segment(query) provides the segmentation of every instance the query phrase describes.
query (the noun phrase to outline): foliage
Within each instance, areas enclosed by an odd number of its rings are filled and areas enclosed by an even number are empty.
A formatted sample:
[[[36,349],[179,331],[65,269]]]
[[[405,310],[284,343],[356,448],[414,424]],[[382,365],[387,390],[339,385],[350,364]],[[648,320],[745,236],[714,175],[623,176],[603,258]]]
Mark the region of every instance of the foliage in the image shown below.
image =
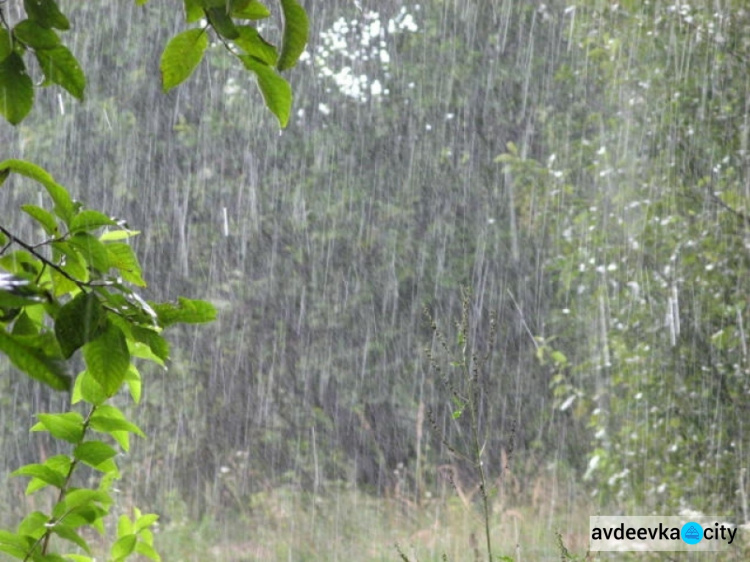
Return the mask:
[[[307,42],[308,22],[306,13],[296,0],[280,0],[284,31],[280,46],[276,47],[260,35],[256,25],[239,22],[262,20],[271,17],[268,8],[256,0],[184,0],[185,17],[188,24],[198,22],[199,26],[179,33],[168,41],[162,55],[160,67],[164,92],[168,91],[186,80],[200,63],[209,45],[209,31],[213,32],[229,53],[256,75],[258,85],[268,107],[278,119],[281,128],[287,125],[292,103],[291,86],[278,72],[294,67]],[[58,32],[70,30],[70,22],[54,0],[23,0],[26,18],[12,25],[5,14],[4,6],[0,8],[0,113],[13,125],[20,123],[32,109],[35,91],[27,69],[32,54],[44,76],[43,86],[57,84],[77,99],[83,101],[86,79],[83,69],[71,51],[62,43]],[[145,5],[149,0],[136,0],[136,4]]]
[[[71,411],[63,413],[38,413],[32,432],[46,432],[56,439],[69,444],[70,452],[20,467],[11,475],[31,478],[25,493],[32,494],[49,486],[56,490],[56,500],[48,513],[33,510],[19,525],[16,532],[0,531],[0,550],[21,560],[62,560],[50,543],[53,536],[72,543],[90,555],[91,549],[79,530],[88,525],[104,533],[103,521],[113,503],[111,487],[120,474],[115,459],[117,451],[110,443],[115,442],[124,452],[130,448],[130,434],[145,436],[113,403],[122,387],[126,387],[135,403],[141,400],[142,382],[136,360],[146,360],[164,366],[169,356],[169,347],[161,332],[175,322],[191,323],[212,321],[214,308],[206,302],[182,299],[176,304],[147,302],[130,286],[145,287],[137,257],[125,240],[139,233],[128,229],[125,223],[73,201],[68,191],[43,169],[22,159],[0,162],[0,178],[26,177],[43,186],[51,200],[51,208],[23,204],[22,209],[44,234],[41,240],[28,242],[0,224],[0,326],[0,349],[21,372],[57,390],[71,390]],[[150,528],[159,517],[136,510],[134,519],[121,515],[116,539],[109,554],[113,561],[122,560],[137,552],[155,561],[160,559],[154,548]],[[81,474],[84,465],[101,474],[99,485],[93,489],[84,486]],[[68,365],[80,349],[84,368],[73,380]],[[70,554],[66,559],[82,561],[94,558]]]
[[[78,3],[75,14],[91,60],[128,78],[121,82],[88,75],[87,103],[61,113],[50,88],[38,90],[35,111],[3,139],[81,189],[86,198],[150,228],[132,244],[147,272],[159,272],[149,291],[167,300],[173,290],[207,295],[224,310],[200,339],[176,328],[170,378],[155,377],[138,410],[138,424],[155,437],[122,460],[140,468],[173,467],[173,472],[134,470],[137,492],[163,511],[162,525],[179,527],[182,511],[169,509],[178,496],[190,516],[229,517],[247,510],[255,493],[283,484],[320,495],[342,481],[373,492],[419,502],[442,484],[425,468],[445,453],[440,441],[425,442],[417,465],[419,404],[438,404],[440,429],[453,444],[469,431],[467,411],[458,421],[415,350],[430,334],[421,321],[424,303],[441,319],[461,316],[460,284],[471,286],[478,306],[499,313],[492,379],[486,383],[488,439],[483,455],[490,472],[502,465],[503,438],[515,422],[518,498],[533,498],[538,474],[560,478],[561,490],[587,489],[594,501],[628,511],[676,510],[684,501],[742,518],[742,467],[748,465],[746,380],[747,178],[746,63],[747,12],[742,1],[716,2],[478,2],[379,2],[375,16],[345,0],[330,1],[313,23],[318,43],[295,79],[295,107],[284,135],[268,139],[259,124],[273,117],[260,103],[247,106],[256,86],[213,32],[199,70],[174,95],[164,96],[143,70],[144,61],[156,61],[181,24],[150,11],[143,28],[130,26],[127,44],[111,40],[122,21],[140,21],[131,3],[109,3],[107,17],[98,18],[93,3]],[[5,401],[26,413],[40,400],[30,384],[5,393]],[[365,79],[359,96],[339,85],[347,73]],[[6,464],[30,454],[23,445],[7,447]],[[76,153],[86,153],[98,166],[67,166]],[[10,445],[24,438],[8,423],[2,433]],[[402,8],[416,25],[392,34],[399,26]],[[132,190],[133,177],[153,188]]]
[[[711,512],[746,514],[747,510],[734,491],[745,486],[740,468],[746,464],[747,358],[745,328],[749,317],[743,281],[750,267],[746,249],[746,156],[737,107],[748,94],[745,81],[747,13],[731,2],[718,12],[708,3],[651,6],[634,3],[611,9],[592,3],[581,3],[571,37],[588,55],[572,58],[555,76],[559,86],[576,89],[580,95],[549,129],[558,131],[574,122],[569,150],[555,152],[538,177],[550,204],[560,209],[549,226],[556,234],[547,259],[547,272],[555,281],[555,307],[546,326],[557,340],[545,339],[541,358],[556,371],[552,380],[558,407],[589,427],[592,443],[586,477],[603,505],[625,505],[633,511],[675,510],[688,506]],[[584,94],[574,76],[586,71],[589,89]],[[595,98],[597,110],[578,120],[573,116],[592,106]],[[507,165],[521,165],[510,152],[502,157]],[[690,69],[701,67],[717,79]]]
[[[11,159],[0,162],[0,182],[24,176],[44,188],[51,201],[51,207],[23,203],[21,209],[42,233],[43,239],[33,241],[0,224],[0,350],[18,370],[56,390],[70,391],[70,412],[38,414],[32,431],[49,433],[54,440],[68,444],[69,452],[24,465],[11,475],[29,477],[27,495],[52,486],[56,497],[49,512],[36,510],[25,517],[14,532],[0,530],[0,551],[25,561],[92,560],[92,550],[80,529],[89,526],[104,534],[104,520],[114,503],[111,492],[114,481],[120,477],[114,444],[127,453],[130,447],[130,434],[145,435],[115,404],[121,389],[126,387],[135,404],[141,401],[142,385],[138,362],[145,359],[164,368],[171,352],[161,332],[170,325],[209,322],[215,318],[215,308],[207,302],[180,298],[177,304],[147,301],[137,292],[146,286],[138,258],[126,240],[137,234],[125,222],[79,204],[45,169],[25,160]],[[305,11],[293,0],[280,1],[285,26],[279,54],[251,25],[237,25],[236,20],[257,20],[271,16],[266,7],[255,1],[185,0],[187,22],[202,20],[201,27],[181,32],[167,43],[161,60],[162,84],[166,92],[185,80],[195,70],[209,44],[208,33],[211,29],[225,48],[257,76],[261,94],[283,128],[287,123],[291,106],[291,87],[277,72],[293,67],[306,44],[308,23]],[[34,87],[26,68],[32,54],[44,76],[43,85],[57,84],[82,102],[87,79],[75,56],[61,42],[58,32],[70,29],[70,22],[54,0],[25,0],[25,18],[12,25],[5,5],[0,7],[0,113],[14,126],[25,118],[34,104]],[[159,561],[150,528],[159,517],[134,509],[134,518],[121,514],[109,555],[112,561],[124,560],[134,553]],[[87,554],[78,554],[52,544],[55,536]],[[86,478],[88,468],[101,475],[97,486],[87,487]],[[85,368],[73,378],[69,370],[81,362]]]

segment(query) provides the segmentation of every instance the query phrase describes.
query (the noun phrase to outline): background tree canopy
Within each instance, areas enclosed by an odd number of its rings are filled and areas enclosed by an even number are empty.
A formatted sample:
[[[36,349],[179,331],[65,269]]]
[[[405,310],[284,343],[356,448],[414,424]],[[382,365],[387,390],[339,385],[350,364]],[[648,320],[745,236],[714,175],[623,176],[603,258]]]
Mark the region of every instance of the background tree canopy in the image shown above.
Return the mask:
[[[55,89],[37,90],[34,110],[17,128],[2,127],[0,138],[9,155],[41,163],[79,198],[143,231],[131,244],[150,281],[145,296],[160,301],[179,293],[209,300],[218,309],[217,320],[208,326],[175,328],[169,371],[153,371],[134,419],[152,438],[135,444],[123,465],[131,501],[163,513],[163,523],[274,512],[257,498],[272,489],[325,497],[348,487],[425,506],[443,489],[447,464],[468,490],[474,483],[471,466],[448,453],[438,434],[462,441],[468,429],[422,351],[434,342],[424,307],[447,332],[462,313],[461,287],[470,290],[469,342],[486,349],[490,312],[497,314],[497,336],[482,382],[480,424],[486,432],[485,463],[504,506],[537,505],[538,497],[583,497],[597,509],[672,514],[685,507],[748,522],[747,482],[748,448],[748,108],[749,13],[740,0],[681,2],[391,2],[374,3],[330,2],[309,4],[310,43],[289,78],[295,98],[283,135],[268,134],[285,120],[266,111],[244,66],[228,58],[219,22],[191,79],[165,95],[157,78],[164,45],[184,28],[184,16],[150,3],[69,3],[64,11],[75,25],[66,44],[88,74],[84,104]],[[1,471],[31,461],[45,445],[27,436],[29,415],[62,406],[68,398],[15,375],[9,366],[0,380]],[[20,225],[16,211],[29,195],[3,188],[0,224]],[[257,29],[271,39],[284,36],[273,16]],[[311,534],[310,552],[325,552],[325,540]],[[425,409],[432,408],[438,433],[431,433]]]

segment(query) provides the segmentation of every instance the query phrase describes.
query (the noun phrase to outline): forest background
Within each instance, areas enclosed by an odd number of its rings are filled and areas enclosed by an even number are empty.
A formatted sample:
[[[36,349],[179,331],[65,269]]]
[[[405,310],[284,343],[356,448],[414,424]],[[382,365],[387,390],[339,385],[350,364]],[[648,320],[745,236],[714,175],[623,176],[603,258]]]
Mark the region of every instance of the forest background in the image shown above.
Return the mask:
[[[170,369],[149,371],[136,421],[150,434],[122,460],[122,500],[161,513],[163,532],[216,533],[221,521],[241,520],[305,537],[270,548],[260,532],[257,548],[320,557],[331,534],[357,536],[352,513],[371,508],[383,529],[387,519],[408,530],[402,542],[435,544],[440,522],[446,498],[462,496],[472,510],[473,468],[448,452],[439,434],[460,442],[468,427],[422,351],[434,339],[424,307],[448,333],[462,312],[462,288],[470,294],[469,342],[486,349],[490,312],[497,313],[497,339],[482,377],[481,412],[485,465],[498,490],[494,500],[498,522],[529,511],[551,523],[558,503],[647,514],[693,509],[748,522],[748,309],[748,174],[750,14],[741,1],[663,2],[393,2],[330,2],[307,6],[312,26],[308,54],[290,76],[296,98],[289,124],[280,136],[250,77],[225,60],[216,44],[190,80],[165,96],[157,79],[161,49],[180,27],[183,15],[152,2],[66,3],[73,26],[71,49],[89,73],[84,104],[54,89],[39,90],[35,109],[21,126],[0,128],[0,141],[8,154],[42,164],[81,201],[118,216],[143,233],[131,242],[149,277],[148,298],[167,300],[177,294],[210,300],[220,312],[214,324],[175,331]],[[57,450],[29,431],[35,413],[64,409],[68,398],[7,369],[0,379],[0,474]],[[3,489],[1,523],[13,526],[24,483],[9,478]],[[0,190],[0,222],[14,224],[21,194]],[[388,518],[370,501],[389,503]],[[427,527],[420,513],[434,514]]]

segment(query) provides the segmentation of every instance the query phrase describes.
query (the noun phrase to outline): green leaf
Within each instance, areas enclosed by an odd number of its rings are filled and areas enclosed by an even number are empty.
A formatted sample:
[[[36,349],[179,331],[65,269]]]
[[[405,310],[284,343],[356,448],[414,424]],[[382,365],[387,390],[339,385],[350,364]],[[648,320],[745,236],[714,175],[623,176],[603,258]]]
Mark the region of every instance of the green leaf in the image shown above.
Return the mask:
[[[27,204],[21,205],[21,209],[38,222],[49,236],[56,236],[59,231],[57,221],[52,213],[44,209],[34,205]]]
[[[77,508],[91,505],[94,506],[109,506],[112,502],[112,498],[108,493],[97,490],[82,488],[68,491],[63,501],[64,505],[60,510],[60,514]],[[53,509],[56,513],[59,504]]]
[[[88,263],[89,267],[102,274],[106,273],[110,268],[110,257],[106,247],[95,237],[85,232],[79,232],[69,239],[69,243],[76,248]]]
[[[149,527],[153,525],[159,518],[159,516],[155,514],[144,514],[139,517],[135,523],[134,530],[136,534]]]
[[[83,399],[87,402],[98,406],[106,402],[109,398],[99,384],[90,374],[86,369],[77,376],[74,384],[71,396],[71,403],[75,404],[79,402]]]
[[[62,455],[55,455],[48,458],[43,464],[58,472],[65,474],[69,472],[72,462],[69,456],[60,454]]]
[[[0,277],[0,307],[9,308],[25,306],[42,302],[42,299],[32,293],[26,294],[20,294],[14,291],[7,291],[2,288],[3,279]],[[6,275],[2,275],[2,277],[6,277]]]
[[[53,533],[64,539],[74,543],[86,552],[91,553],[90,548],[85,540],[76,532],[74,527],[57,522],[52,528]]]
[[[6,324],[15,320],[18,316],[22,309],[17,307],[5,307],[0,304],[0,323]],[[0,290],[0,298],[4,295]],[[10,332],[13,333],[14,329]]]
[[[278,53],[276,47],[265,40],[253,26],[238,26],[237,28],[239,35],[233,42],[248,54],[256,58],[269,65],[274,66],[278,59]]]
[[[132,534],[134,534],[133,528],[133,524],[130,519],[127,515],[123,514],[118,518],[117,536],[120,537]]]
[[[59,9],[56,3],[52,0],[23,0],[24,7],[29,18],[35,21],[41,26],[45,28],[55,28],[61,30],[68,30],[70,26],[68,19]]]
[[[134,357],[154,362],[163,367],[165,366],[164,360],[154,354],[148,346],[140,342],[129,340],[128,343],[130,353]]]
[[[307,43],[309,23],[305,10],[299,4],[296,0],[280,0],[281,4],[284,21],[284,27],[281,51],[277,65],[278,70],[285,70],[294,66],[304,50]]]
[[[27,335],[19,334],[14,336],[18,342],[41,353],[49,359],[53,359],[58,360],[62,359],[62,354],[55,336],[50,331],[46,331],[32,335]]]
[[[92,293],[80,293],[63,306],[58,312],[54,329],[60,347],[65,358],[70,358],[75,351],[98,336],[106,320],[105,312],[97,296]]]
[[[50,49],[55,47],[60,44],[60,39],[57,33],[51,29],[45,28],[40,25],[34,20],[27,19],[20,22],[14,27],[13,33],[16,39],[28,46],[34,49]]]
[[[28,279],[36,278],[40,273],[41,269],[41,264],[38,259],[33,256],[28,252],[24,250],[19,250],[0,257],[0,265],[7,271]]]
[[[281,127],[285,128],[288,122],[292,104],[292,89],[288,82],[282,77],[270,66],[261,60],[252,56],[241,55],[239,57],[246,68],[256,74],[257,82],[259,88],[264,98],[266,105],[269,109],[277,118]]]
[[[94,468],[96,468],[106,461],[116,456],[117,451],[109,445],[100,441],[86,441],[75,448],[73,454],[76,459]]]
[[[102,405],[95,411],[90,420],[90,427],[95,431],[110,434],[115,431],[125,431],[142,437],[146,436],[139,427],[126,419],[124,415],[118,408],[108,405]]]
[[[121,240],[129,238],[136,235],[140,234],[140,231],[123,229],[123,230],[108,231],[101,234],[99,240],[103,242],[107,242]]]
[[[556,350],[551,352],[550,356],[553,361],[557,366],[562,367],[566,366],[568,362],[567,357],[561,352]]]
[[[89,525],[103,534],[103,527],[102,518],[107,515],[107,509],[98,505],[90,503],[90,504],[75,507],[73,512],[68,512],[65,516],[65,521],[68,526],[77,527]],[[102,475],[102,479],[109,477],[109,473]],[[105,490],[104,494],[109,497]]]
[[[140,402],[142,386],[140,374],[132,363],[125,378],[126,383],[128,386],[132,399],[136,404]]]
[[[21,57],[15,53],[10,53],[0,64],[0,112],[10,124],[15,125],[21,122],[32,108],[34,96],[33,85],[31,79],[26,71],[25,65]]]
[[[84,421],[81,415],[76,412],[68,412],[59,414],[38,414],[39,422],[30,429],[33,431],[39,431],[46,430],[55,438],[64,440],[68,442],[76,444],[81,441],[84,431],[83,425]]]
[[[40,325],[30,318],[28,312],[32,310],[32,307],[27,307],[16,319],[13,324],[12,334],[16,336],[34,336],[38,334]]]
[[[59,45],[51,49],[36,50],[35,55],[48,81],[59,85],[81,102],[84,98],[84,91],[86,84],[86,78],[77,60],[69,50],[64,45]]]
[[[119,538],[112,546],[111,551],[111,555],[114,561],[117,562],[124,559],[134,552],[136,547],[137,539],[136,534],[130,534]]]
[[[57,473],[66,475],[69,473],[72,460],[66,455],[57,455],[47,459],[42,465]],[[29,483],[25,492],[27,496],[49,485],[49,483],[34,476]],[[42,424],[38,424],[39,427],[43,428]]]
[[[236,0],[231,3],[230,15],[235,18],[239,19],[258,20],[268,18],[271,14],[268,8],[256,0]]]
[[[109,254],[111,266],[120,270],[123,279],[133,284],[142,287],[147,285],[141,276],[141,269],[139,263],[135,254],[130,246],[124,243],[110,243],[105,246]]]
[[[103,475],[109,475],[115,479],[119,479],[121,476],[119,469],[114,459],[109,459],[104,461],[96,467],[97,470],[103,473]],[[123,446],[123,450],[127,451],[129,449]],[[113,437],[117,437],[117,435],[113,433]]]
[[[89,278],[89,274],[86,261],[73,245],[68,241],[56,241],[51,244],[52,248],[58,252],[54,259],[61,259],[60,253],[65,256],[64,263],[59,267],[73,278],[81,282],[87,282]]]
[[[68,492],[62,502],[57,503],[53,510],[53,516],[59,518],[67,512],[78,508],[91,506],[96,508],[97,504],[108,507],[112,503],[112,499],[108,493],[100,491],[82,488],[73,490]]]
[[[50,273],[51,280],[53,287],[53,294],[58,297],[62,295],[75,292],[78,288],[77,284],[72,281],[55,270],[51,270]]]
[[[43,185],[55,203],[55,213],[67,224],[74,211],[74,206],[68,191],[62,186],[54,181],[54,178],[42,168],[30,162],[16,159],[10,159],[0,162],[0,172],[7,170],[32,179]]]
[[[83,355],[89,373],[100,385],[107,396],[113,396],[121,386],[130,363],[130,356],[125,338],[121,330],[111,322],[108,322],[105,330],[94,339],[83,346]]]
[[[217,8],[210,8],[206,10],[206,15],[214,30],[222,37],[229,39],[235,39],[239,37],[239,33],[225,7],[219,7]]]
[[[0,552],[3,552],[17,559],[22,560],[27,560],[27,552],[25,549],[21,549],[15,546],[6,544],[0,542]],[[30,546],[34,543],[33,539],[30,536],[29,538]]]
[[[191,29],[178,34],[169,41],[161,57],[160,66],[162,77],[163,91],[167,92],[184,81],[190,76],[202,59],[205,51],[208,46],[208,37],[203,29]]]
[[[184,5],[186,17],[186,20],[189,24],[197,21],[204,17],[204,13],[203,8],[198,0],[184,0]]]
[[[28,346],[20,342],[13,336],[7,334],[4,330],[0,330],[0,350],[8,357],[12,364],[29,376],[40,381],[56,390],[68,390],[70,386],[70,378],[58,362],[45,356],[41,351]]]
[[[25,560],[27,553],[35,543],[36,539],[31,536],[27,536],[19,535],[0,529],[0,550],[22,560]]]
[[[28,476],[39,479],[46,483],[61,489],[65,486],[66,475],[58,472],[43,464],[28,464],[11,473],[11,476]]]
[[[147,345],[154,355],[163,361],[166,361],[169,357],[169,345],[166,339],[154,330],[138,326],[132,326],[132,332],[133,336],[137,341]]]
[[[0,28],[0,62],[4,61],[11,52],[13,52],[12,45],[11,35],[4,29]],[[0,185],[2,182],[0,180]]]
[[[138,533],[139,539],[139,543],[141,542],[149,545],[151,547],[154,543],[153,532],[149,529],[143,529]]]
[[[146,302],[136,293],[130,291],[128,287],[119,283],[115,283],[110,287],[117,292],[111,292],[102,288],[98,288],[97,292],[102,300],[102,304],[106,307],[112,309],[117,310],[122,318],[125,326],[130,326],[134,324],[153,325],[157,324],[157,318],[156,314]]]
[[[195,300],[179,297],[177,306],[170,303],[152,304],[153,309],[156,311],[159,322],[162,326],[166,326],[177,323],[203,323],[213,321],[216,316],[216,311],[212,304],[205,301]]]
[[[81,231],[90,231],[105,226],[116,226],[117,222],[101,212],[93,210],[84,210],[73,217],[70,223],[70,231],[74,233]]]
[[[27,515],[19,525],[17,531],[19,535],[26,535],[38,538],[44,534],[45,530],[45,524],[49,521],[49,517],[40,511],[33,511]]]

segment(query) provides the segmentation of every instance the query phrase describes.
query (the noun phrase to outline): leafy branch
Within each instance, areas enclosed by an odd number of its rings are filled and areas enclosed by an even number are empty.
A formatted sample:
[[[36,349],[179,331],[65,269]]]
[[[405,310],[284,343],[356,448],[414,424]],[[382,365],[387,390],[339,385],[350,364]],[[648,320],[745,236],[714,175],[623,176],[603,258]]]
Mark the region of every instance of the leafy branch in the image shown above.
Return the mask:
[[[30,244],[17,237],[6,228],[0,225],[0,233],[4,234],[9,241],[0,251],[0,256],[2,256],[12,244],[17,244],[23,248],[47,267],[50,267],[82,289],[90,288],[100,286],[109,286],[113,284],[113,281],[83,281],[73,276],[66,271],[65,268],[50,260],[37,250],[40,247],[56,242],[62,242],[66,240],[67,235],[59,238],[52,238],[36,244]]]
[[[90,438],[91,431],[103,434],[127,452],[130,433],[143,437],[144,433],[109,402],[125,387],[136,404],[141,400],[141,378],[135,360],[148,360],[164,367],[169,358],[169,347],[161,332],[175,323],[202,323],[215,319],[215,307],[204,301],[179,298],[177,304],[147,302],[129,286],[146,287],[138,260],[126,239],[138,234],[99,211],[83,209],[47,171],[27,161],[10,159],[0,162],[0,185],[13,175],[26,177],[43,186],[52,201],[51,210],[29,204],[20,207],[49,237],[35,245],[23,239],[6,226],[0,224],[0,350],[20,372],[57,390],[72,391],[71,404],[83,402],[90,406],[86,418],[74,409],[59,414],[40,413],[32,431],[43,431],[72,446],[72,452],[19,468],[12,475],[31,478],[25,493],[32,494],[49,486],[59,491],[51,513],[35,511],[27,515],[14,531],[0,530],[0,551],[19,560],[39,562],[92,562],[91,549],[78,530],[86,525],[104,533],[104,520],[113,502],[108,490],[120,474],[114,459],[118,451],[108,442]],[[279,50],[262,38],[253,25],[238,25],[236,21],[270,18],[271,12],[257,0],[183,0],[187,23],[205,20],[200,28],[184,30],[168,42],[159,65],[165,92],[187,79],[199,64],[209,44],[208,31],[212,29],[222,42],[231,41],[239,50],[229,49],[255,75],[266,104],[284,128],[291,112],[292,88],[278,73],[295,65],[307,42],[308,22],[304,9],[294,0],[279,0],[285,28]],[[56,84],[82,102],[87,79],[77,59],[62,42],[58,33],[70,29],[70,23],[54,0],[24,0],[25,20],[9,22],[0,4],[0,112],[11,125],[19,124],[33,108],[35,86],[27,71],[27,55],[33,55],[44,76],[41,86]],[[134,509],[134,519],[122,514],[117,524],[117,538],[110,550],[110,561],[119,562],[136,553],[159,562],[150,528],[159,517]],[[102,474],[98,488],[75,487],[75,475],[82,462]],[[87,556],[72,552],[62,556],[53,551],[53,535],[85,552]],[[69,361],[79,350],[86,368],[73,379],[67,369]],[[149,0],[136,0],[142,6]]]
[[[34,511],[26,516],[14,532],[0,530],[0,551],[23,561],[93,560],[91,549],[79,532],[86,525],[104,533],[104,519],[114,501],[109,493],[112,483],[121,476],[114,460],[118,449],[129,451],[131,433],[144,438],[144,433],[110,402],[125,387],[136,404],[141,397],[141,378],[135,360],[148,360],[164,367],[169,357],[169,346],[160,333],[171,324],[208,322],[215,317],[215,308],[206,302],[180,298],[177,304],[147,302],[124,283],[145,286],[138,260],[124,240],[136,234],[99,211],[85,210],[71,200],[69,192],[40,167],[18,159],[0,162],[0,178],[5,179],[14,174],[33,179],[45,187],[54,204],[52,210],[28,207],[23,210],[52,237],[40,244],[28,243],[6,226],[0,225],[0,349],[20,371],[58,390],[71,390],[71,404],[86,403],[89,409],[85,418],[76,410],[60,413],[39,413],[31,432],[46,432],[69,445],[72,452],[20,467],[11,476],[31,478],[25,492],[30,495],[50,486],[58,491],[51,512]],[[118,536],[111,548],[110,560],[120,562],[135,552],[157,561],[161,559],[153,547],[153,535],[149,529],[158,517],[135,510],[134,520],[122,515],[118,524]],[[102,474],[97,488],[75,487],[75,476],[82,463]],[[75,545],[89,556],[71,552],[64,558],[53,552],[52,535]],[[65,365],[80,350],[85,367],[72,384]],[[45,256],[39,248],[49,245],[51,257]],[[93,431],[109,438],[109,443],[91,435]],[[21,249],[8,251],[13,244]]]
[[[287,126],[292,104],[292,89],[280,73],[293,67],[306,46],[309,26],[306,12],[296,0],[278,0],[283,21],[283,33],[278,48],[261,36],[255,25],[239,22],[253,22],[271,17],[271,11],[258,0],[183,0],[186,23],[200,22],[200,27],[182,31],[168,41],[161,58],[160,65],[163,90],[167,92],[187,79],[201,62],[209,45],[208,31],[212,30],[222,42],[232,41],[238,50],[228,49],[256,79],[266,105],[277,118],[281,127]],[[84,98],[86,77],[76,57],[61,41],[59,33],[70,28],[70,21],[60,10],[55,0],[23,0],[27,18],[11,25],[0,6],[0,112],[13,126],[19,123],[29,114],[34,102],[34,84],[27,71],[26,55],[32,53],[44,75],[43,86],[57,84],[81,102]],[[148,0],[136,0],[137,5],[145,5]]]

